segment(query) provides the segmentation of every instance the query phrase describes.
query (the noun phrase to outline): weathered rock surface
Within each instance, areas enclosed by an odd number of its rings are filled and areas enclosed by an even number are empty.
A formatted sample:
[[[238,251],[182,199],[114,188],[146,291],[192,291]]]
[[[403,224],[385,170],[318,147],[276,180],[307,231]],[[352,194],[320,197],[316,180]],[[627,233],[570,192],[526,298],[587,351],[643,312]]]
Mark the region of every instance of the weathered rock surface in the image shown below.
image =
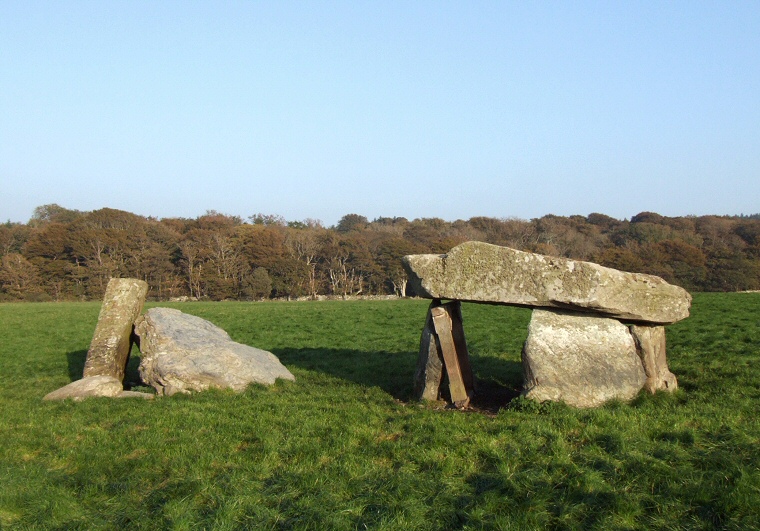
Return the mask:
[[[126,278],[112,278],[108,283],[95,331],[88,352],[83,373],[83,377],[100,376],[112,376],[122,382],[127,362],[132,343],[132,335],[134,322],[141,312],[148,289],[148,284],[142,280]]]
[[[647,378],[628,327],[614,319],[546,310],[534,310],[522,354],[525,396],[540,401],[563,401],[570,405],[581,408],[598,406],[611,399],[629,400],[636,396],[645,384]]]
[[[430,298],[507,304],[531,307],[545,307],[597,313],[629,321],[663,324],[672,323],[688,317],[691,299],[688,292],[655,276],[624,272],[587,262],[530,253],[480,242],[466,242],[453,248],[446,255],[410,255],[403,258],[403,264],[409,275],[411,285],[419,296]]]
[[[60,400],[71,399],[78,401],[91,397],[107,397],[124,398],[129,397],[154,398],[151,394],[128,391],[123,390],[122,382],[114,376],[104,375],[97,375],[83,378],[73,382],[46,395],[43,400]]]
[[[659,326],[632,325],[630,329],[632,335],[647,378],[645,387],[651,394],[659,390],[675,391],[678,386],[676,377],[668,368],[666,356],[666,336],[664,327]]]
[[[428,312],[426,322],[422,332],[420,343],[420,353],[418,358],[414,381],[414,389],[415,395],[419,400],[434,401],[438,400],[440,396],[440,389],[445,370],[440,346],[435,331],[431,314]]]
[[[224,330],[201,318],[183,313],[179,310],[166,308],[152,308],[139,318],[135,326],[135,331],[140,340],[141,360],[139,371],[143,382],[155,388],[159,394],[170,395],[179,392],[201,391],[213,387],[243,391],[251,382],[270,386],[278,378],[294,380],[293,376],[272,353],[232,341],[230,337]]]

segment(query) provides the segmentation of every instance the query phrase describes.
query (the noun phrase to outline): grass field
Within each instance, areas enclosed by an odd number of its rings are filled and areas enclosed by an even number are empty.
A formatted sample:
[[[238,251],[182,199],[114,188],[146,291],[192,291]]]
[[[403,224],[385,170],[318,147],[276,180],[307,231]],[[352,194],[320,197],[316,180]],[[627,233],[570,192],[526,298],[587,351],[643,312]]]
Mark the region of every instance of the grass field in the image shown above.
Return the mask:
[[[674,394],[642,395],[630,404],[613,403],[594,410],[575,410],[561,404],[538,404],[513,398],[521,383],[520,352],[530,314],[527,310],[503,307],[463,305],[465,328],[481,395],[475,412],[461,412],[411,401],[413,371],[428,302],[416,300],[165,304],[213,321],[238,341],[273,351],[298,379],[268,388],[253,386],[241,395],[221,390],[149,401],[96,399],[80,402],[42,402],[43,395],[79,378],[100,307],[95,303],[0,304],[0,528],[5,529],[645,529],[760,529],[760,294],[696,294],[691,318],[668,328],[669,365],[682,388]],[[137,385],[138,352],[134,352],[126,379]]]

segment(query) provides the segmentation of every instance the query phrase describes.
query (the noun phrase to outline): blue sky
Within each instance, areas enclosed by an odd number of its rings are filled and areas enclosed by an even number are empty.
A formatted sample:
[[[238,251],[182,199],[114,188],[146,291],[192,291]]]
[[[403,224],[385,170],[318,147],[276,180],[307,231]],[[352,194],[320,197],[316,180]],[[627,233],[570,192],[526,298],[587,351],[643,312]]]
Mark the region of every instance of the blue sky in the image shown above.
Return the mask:
[[[621,219],[649,210],[668,216],[760,213],[760,3],[723,1],[485,2],[357,2],[29,1],[1,0],[0,5],[0,219],[27,222],[36,206],[53,203],[81,211],[109,207],[157,217],[196,217],[211,209],[245,218],[255,213],[278,214],[289,220],[318,219],[331,226],[346,214],[464,219],[474,216],[529,218],[599,212]]]

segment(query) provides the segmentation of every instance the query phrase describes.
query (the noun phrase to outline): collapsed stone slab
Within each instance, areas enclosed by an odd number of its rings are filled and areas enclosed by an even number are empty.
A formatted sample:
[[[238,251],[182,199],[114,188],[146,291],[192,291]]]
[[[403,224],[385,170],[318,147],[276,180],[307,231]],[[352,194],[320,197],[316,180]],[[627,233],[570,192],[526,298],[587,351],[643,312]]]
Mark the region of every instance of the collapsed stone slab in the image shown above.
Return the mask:
[[[410,284],[420,297],[515,305],[538,308],[554,308],[596,313],[624,320],[647,323],[668,324],[688,317],[692,297],[686,290],[668,283],[656,276],[618,271],[594,263],[547,256],[484,243],[471,241],[458,245],[443,255],[411,255],[403,257],[403,264],[409,275]]]
[[[129,278],[111,278],[107,286],[95,331],[88,351],[83,373],[83,377],[100,376],[112,376],[122,382],[132,342],[133,327],[135,320],[141,313],[148,289],[148,284],[142,280]]]
[[[83,378],[73,382],[46,395],[42,400],[59,400],[72,399],[76,401],[80,401],[86,398],[95,397],[101,397],[122,398],[133,397],[149,399],[153,398],[152,394],[129,391],[123,390],[123,386],[121,380],[113,376],[105,375],[98,375]]]
[[[233,341],[225,331],[206,320],[169,308],[152,308],[139,318],[135,325],[135,332],[140,339],[141,359],[139,370],[142,381],[155,388],[159,394],[171,395],[180,392],[202,391],[211,388],[230,388],[239,392],[252,383],[272,385],[277,378],[292,380],[296,379],[272,353]]]
[[[612,399],[629,400],[636,396],[645,384],[647,378],[632,335],[627,326],[614,319],[595,316],[546,310],[533,310],[528,330],[528,337],[523,348],[522,356],[525,396],[538,401],[563,401],[572,406],[584,408],[598,406]]]

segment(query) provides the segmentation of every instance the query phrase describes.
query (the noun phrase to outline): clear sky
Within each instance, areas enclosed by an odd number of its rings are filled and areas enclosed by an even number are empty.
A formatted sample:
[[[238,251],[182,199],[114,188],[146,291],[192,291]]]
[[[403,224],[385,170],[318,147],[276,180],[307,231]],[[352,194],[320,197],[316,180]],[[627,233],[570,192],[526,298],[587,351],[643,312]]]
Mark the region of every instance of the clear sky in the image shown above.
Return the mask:
[[[245,218],[255,213],[280,214],[288,220],[319,219],[330,226],[346,214],[463,219],[478,216],[530,218],[600,212],[623,220],[645,210],[669,216],[760,213],[760,1],[602,1],[598,2],[424,1],[134,1],[0,0],[0,220],[27,222],[36,206],[52,203],[80,211],[109,207],[153,217],[196,217],[211,209]]]

